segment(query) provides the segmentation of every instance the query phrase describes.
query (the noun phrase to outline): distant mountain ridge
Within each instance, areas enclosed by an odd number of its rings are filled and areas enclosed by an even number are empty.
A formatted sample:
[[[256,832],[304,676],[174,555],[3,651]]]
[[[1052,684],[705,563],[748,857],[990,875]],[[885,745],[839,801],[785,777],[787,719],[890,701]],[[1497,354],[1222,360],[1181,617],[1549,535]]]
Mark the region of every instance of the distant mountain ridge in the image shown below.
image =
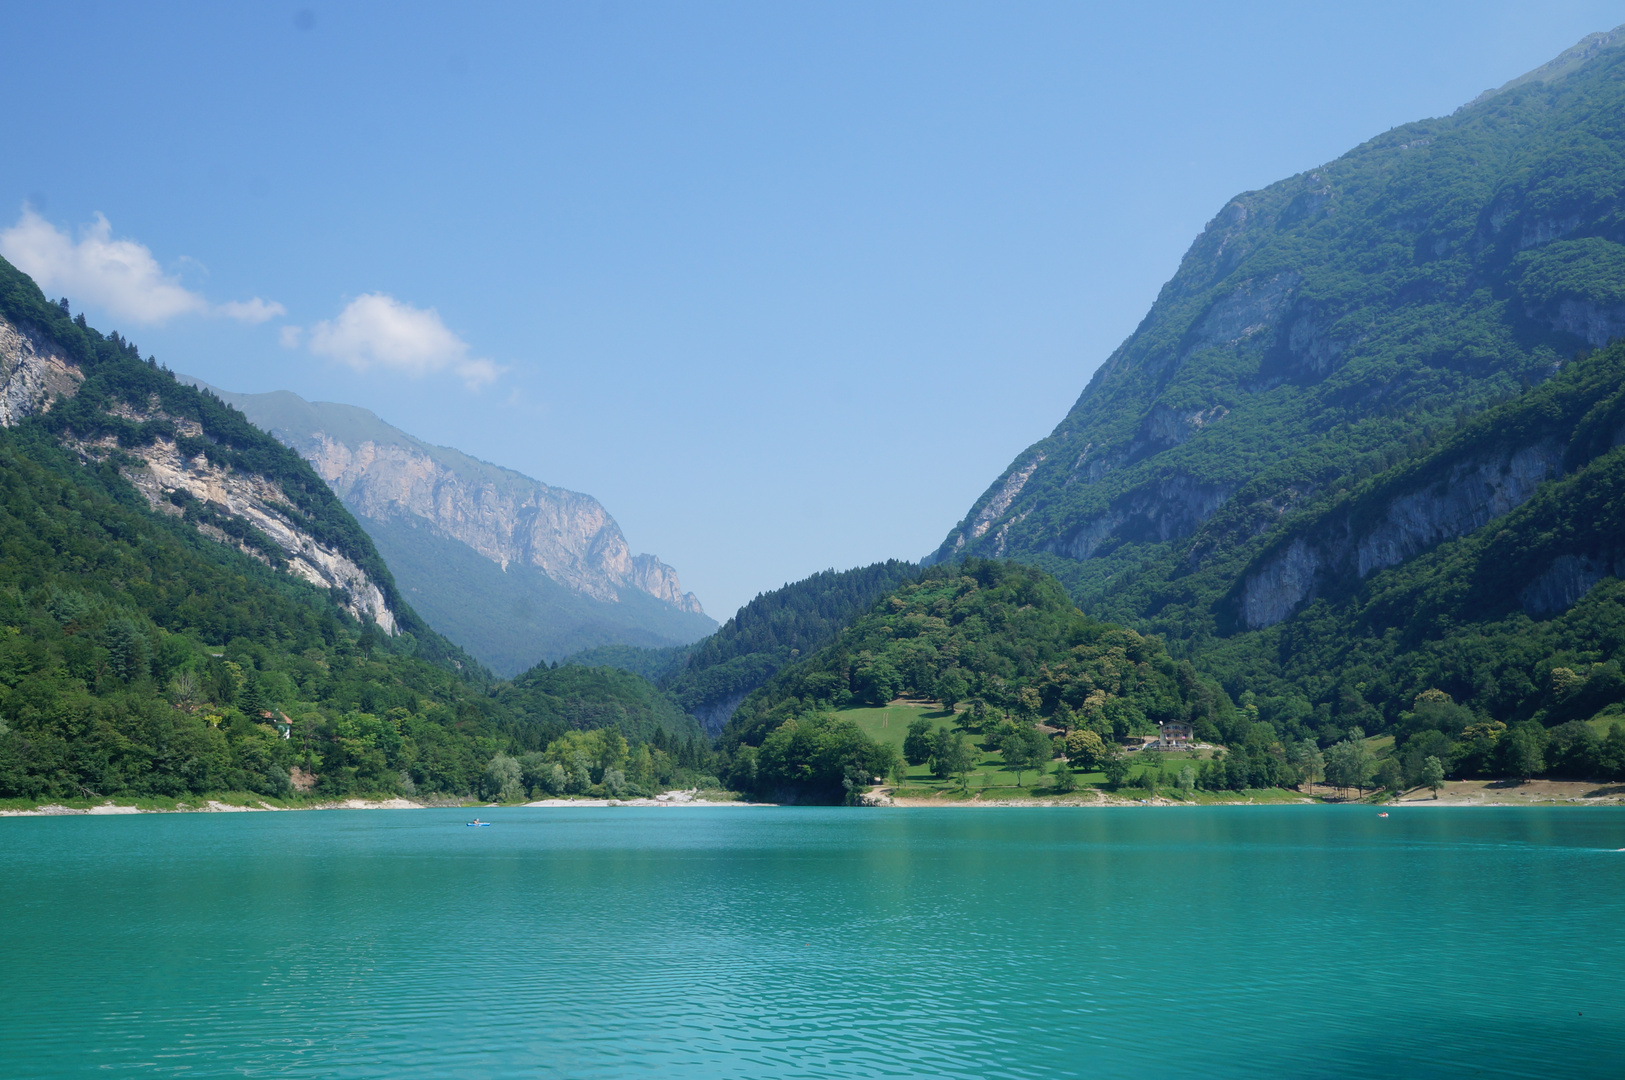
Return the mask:
[[[727,620],[715,633],[692,645],[660,649],[644,649],[610,646],[588,650],[567,659],[572,664],[620,668],[650,679],[667,692],[713,736],[721,732],[743,700],[782,669],[835,640],[841,630],[894,588],[917,577],[920,569],[914,564],[890,560],[844,571],[827,570],[758,595]]]
[[[356,406],[308,401],[285,390],[264,394],[231,394],[192,378],[308,460],[367,529],[402,585],[429,621],[506,677],[588,647],[617,644],[657,647],[689,643],[716,628],[693,593],[683,591],[675,570],[652,555],[633,554],[616,522],[592,496],[556,488],[450,448],[426,443]]]

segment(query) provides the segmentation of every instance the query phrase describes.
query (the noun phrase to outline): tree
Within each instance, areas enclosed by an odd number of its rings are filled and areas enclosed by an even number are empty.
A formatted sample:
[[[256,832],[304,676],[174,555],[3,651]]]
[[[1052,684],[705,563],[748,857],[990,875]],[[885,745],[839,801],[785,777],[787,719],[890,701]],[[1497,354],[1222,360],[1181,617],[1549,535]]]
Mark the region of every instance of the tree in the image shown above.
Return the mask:
[[[498,753],[489,762],[482,781],[482,793],[487,799],[502,802],[513,802],[522,800],[525,794],[521,781],[521,768],[518,760],[504,753]]]
[[[895,759],[892,764],[889,775],[890,780],[894,788],[900,788],[907,780],[907,768],[903,759]]]
[[[1120,789],[1126,781],[1130,770],[1130,765],[1125,756],[1119,753],[1114,753],[1107,758],[1102,767],[1108,786],[1114,791]]]
[[[1536,722],[1525,722],[1514,727],[1501,739],[1499,749],[1501,759],[1507,774],[1521,781],[1527,781],[1545,770],[1544,751],[1547,742],[1544,728]]]
[[[909,723],[903,746],[903,758],[911,765],[924,764],[934,753],[934,738],[931,721],[921,717],[917,717]]]
[[[1333,746],[1326,754],[1325,774],[1328,783],[1340,788],[1356,788],[1362,792],[1374,773],[1376,766],[1375,758],[1363,739],[1348,739]]]
[[[1403,776],[1399,763],[1391,757],[1381,759],[1375,770],[1375,783],[1378,788],[1396,792],[1402,790]]]
[[[1178,775],[1178,786],[1181,792],[1187,795],[1191,794],[1194,790],[1196,782],[1196,771],[1190,764],[1186,764],[1181,769]]]
[[[1422,782],[1433,791],[1435,801],[1438,797],[1438,793],[1444,785],[1445,771],[1442,763],[1438,757],[1428,756],[1423,763],[1422,774]]]
[[[962,789],[968,790],[968,776],[975,764],[976,756],[969,740],[963,732],[946,730],[941,733],[931,764],[933,773],[940,778],[958,777]]]
[[[1292,745],[1289,755],[1289,762],[1298,768],[1310,787],[1310,794],[1313,794],[1316,782],[1324,775],[1325,757],[1312,739],[1305,739]]]
[[[1087,728],[1077,728],[1070,732],[1065,741],[1067,758],[1075,765],[1086,770],[1096,768],[1105,759],[1110,756],[1108,748],[1098,733]]]
[[[935,686],[936,695],[946,711],[952,712],[958,702],[963,700],[969,689],[968,684],[958,666],[949,668],[938,677]]]
[[[1057,792],[1068,793],[1075,791],[1078,785],[1069,763],[1065,760],[1056,760],[1053,765],[1052,774],[1053,778],[1052,785]]]
[[[1000,740],[999,747],[1002,752],[1006,766],[1015,770],[1018,777],[1018,787],[1022,786],[1021,775],[1025,770],[1039,767],[1052,757],[1051,743],[1035,726],[1024,725],[1007,732]]]
[[[1051,724],[1063,732],[1070,732],[1076,725],[1076,716],[1072,709],[1064,700],[1057,703],[1050,719]]]
[[[896,696],[901,687],[901,679],[895,668],[883,658],[862,663],[854,673],[854,692],[861,698],[876,706],[884,706]]]
[[[628,776],[632,783],[647,791],[652,789],[656,781],[653,759],[650,749],[647,744],[641,744],[636,753],[632,755],[627,768]]]

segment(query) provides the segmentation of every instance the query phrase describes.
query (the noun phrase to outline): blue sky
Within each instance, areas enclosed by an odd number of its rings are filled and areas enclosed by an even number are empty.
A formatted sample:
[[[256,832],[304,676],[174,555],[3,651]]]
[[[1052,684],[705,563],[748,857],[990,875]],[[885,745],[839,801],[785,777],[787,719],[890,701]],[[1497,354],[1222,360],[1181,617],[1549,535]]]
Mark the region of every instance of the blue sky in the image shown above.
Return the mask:
[[[1133,329],[1197,232],[1230,196],[1313,167],[1393,125],[1442,113],[1550,58],[1589,32],[1625,22],[1625,3],[954,4],[950,3],[160,4],[6,3],[7,152],[0,161],[0,231],[60,278],[48,290],[179,370],[239,392],[277,389],[365,406],[412,433],[601,499],[637,549],[661,555],[719,619],[756,593],[818,570],[929,552],[1015,454],[1054,427],[1103,358]]]

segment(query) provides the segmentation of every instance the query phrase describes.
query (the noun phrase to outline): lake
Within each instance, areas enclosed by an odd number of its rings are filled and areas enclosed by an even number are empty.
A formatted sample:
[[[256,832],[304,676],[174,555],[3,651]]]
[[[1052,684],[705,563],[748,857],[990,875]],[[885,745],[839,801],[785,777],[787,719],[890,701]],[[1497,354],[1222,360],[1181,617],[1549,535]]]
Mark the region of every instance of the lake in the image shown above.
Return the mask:
[[[9,1077],[182,1075],[308,1077],[1368,1077],[1373,1076],[1620,1077],[1625,1063],[1625,852],[1625,810],[1396,808],[1384,819],[1371,807],[882,810],[718,807],[482,810],[494,827],[467,829],[468,811],[427,810],[0,819],[0,1072]]]

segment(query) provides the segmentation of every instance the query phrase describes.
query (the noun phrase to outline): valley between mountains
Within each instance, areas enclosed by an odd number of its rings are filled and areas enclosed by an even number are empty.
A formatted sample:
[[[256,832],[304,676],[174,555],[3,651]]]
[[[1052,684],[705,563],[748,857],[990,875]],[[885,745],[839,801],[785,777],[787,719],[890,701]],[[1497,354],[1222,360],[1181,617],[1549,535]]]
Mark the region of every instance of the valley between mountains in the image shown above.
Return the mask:
[[[176,375],[116,331],[102,332],[0,260],[0,797],[22,808],[44,802],[194,805],[209,798],[287,805],[359,797],[446,799],[637,798],[675,787],[779,802],[1127,798],[1184,801],[1415,797],[1456,784],[1570,782],[1584,798],[1615,798],[1625,775],[1625,30],[1610,30],[1443,117],[1398,126],[1328,162],[1228,201],[1196,239],[1136,331],[1097,367],[1067,414],[998,475],[926,560],[828,571],[763,592],[719,625],[660,557],[637,552],[599,501],[409,435],[365,409],[278,393],[242,395]]]

